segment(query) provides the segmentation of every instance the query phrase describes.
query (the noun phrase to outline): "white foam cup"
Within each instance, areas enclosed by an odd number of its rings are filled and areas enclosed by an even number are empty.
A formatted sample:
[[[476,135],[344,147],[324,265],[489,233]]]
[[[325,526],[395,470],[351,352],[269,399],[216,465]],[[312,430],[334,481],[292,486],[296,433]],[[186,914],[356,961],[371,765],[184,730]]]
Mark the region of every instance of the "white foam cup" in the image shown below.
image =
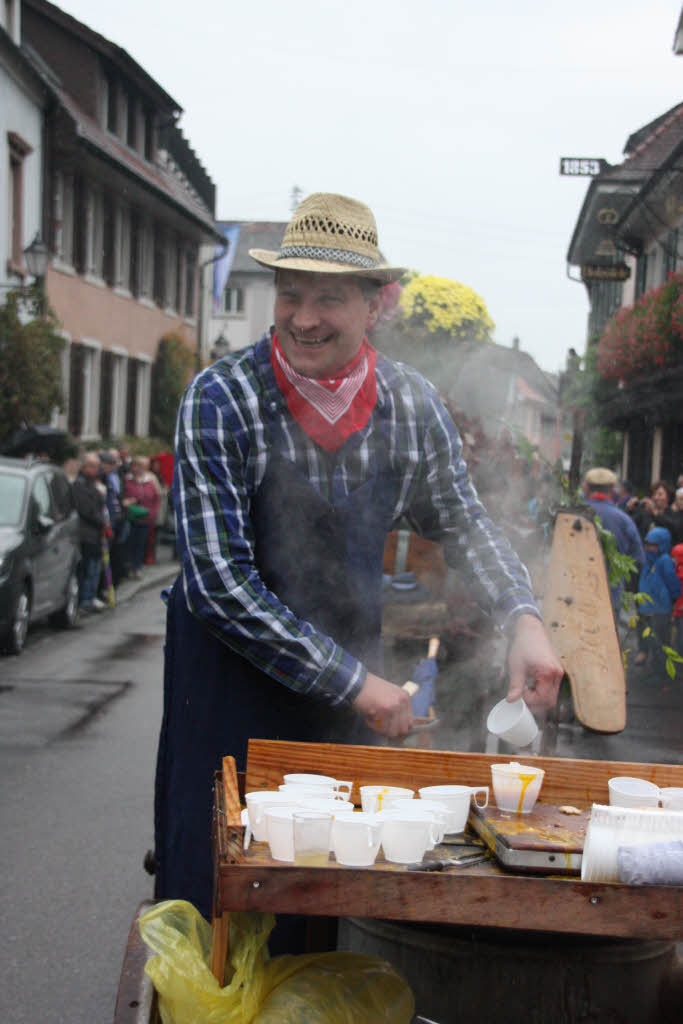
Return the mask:
[[[489,788],[485,786],[477,787],[446,784],[424,787],[419,790],[420,799],[434,801],[445,805],[448,809],[448,818],[445,829],[446,833],[458,833],[464,830],[469,813],[471,797],[473,797],[477,806],[483,809],[488,805],[489,795]],[[483,803],[479,803],[476,796],[480,793],[484,794]]]
[[[487,719],[487,727],[488,731],[514,746],[521,747],[528,746],[536,737],[538,733],[538,726],[535,719],[523,699],[519,699],[511,702],[504,699],[497,703],[490,712]]]
[[[353,783],[349,781],[338,780],[332,777],[310,773],[289,773],[283,776],[283,780],[284,784],[302,785],[307,787],[316,786],[322,786],[349,795],[353,787]]]
[[[328,811],[311,809],[302,807],[293,812],[293,829],[294,859],[296,864],[307,866],[323,866],[327,864],[330,850],[331,828],[333,820],[332,813]]]
[[[609,799],[610,806],[633,807],[659,807],[660,792],[659,787],[647,780],[633,777],[613,777],[608,781]]]
[[[331,844],[337,862],[343,866],[360,867],[372,865],[375,861],[381,843],[382,829],[381,823],[375,815],[362,812],[343,812],[336,815],[333,822]]]
[[[290,805],[299,801],[292,800],[291,795],[275,791],[258,790],[250,792],[245,795],[250,827],[254,841],[266,843],[267,839],[265,816],[266,809],[270,806],[277,806]]]
[[[375,813],[389,809],[393,802],[400,799],[412,799],[414,795],[414,790],[402,787],[375,785],[360,786],[362,810],[367,813]]]
[[[521,764],[513,761],[508,764],[495,764],[491,766],[493,791],[497,806],[500,810],[508,812],[525,813],[531,813],[538,798],[545,773],[543,769]]]
[[[288,862],[294,862],[294,836],[293,819],[294,813],[302,809],[297,805],[271,806],[265,810],[266,831],[271,857],[276,860]]]
[[[412,863],[421,861],[426,851],[433,848],[439,840],[440,828],[434,820],[421,815],[396,809],[379,812],[378,817],[382,824],[382,847],[386,860],[395,863]]]
[[[665,787],[660,789],[660,793],[661,807],[674,810],[683,810],[683,788],[679,787]]]

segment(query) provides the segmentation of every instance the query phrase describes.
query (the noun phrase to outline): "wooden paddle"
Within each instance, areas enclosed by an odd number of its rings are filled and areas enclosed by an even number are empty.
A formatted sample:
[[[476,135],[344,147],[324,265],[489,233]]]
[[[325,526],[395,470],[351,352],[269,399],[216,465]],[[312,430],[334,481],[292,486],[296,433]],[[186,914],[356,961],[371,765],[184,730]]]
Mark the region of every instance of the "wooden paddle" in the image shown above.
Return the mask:
[[[543,603],[543,619],[554,649],[565,669],[570,683],[576,717],[583,726],[597,732],[614,733],[622,731],[626,724],[626,684],[621,653],[601,545],[593,522],[582,514],[561,512],[556,516],[548,580]]]

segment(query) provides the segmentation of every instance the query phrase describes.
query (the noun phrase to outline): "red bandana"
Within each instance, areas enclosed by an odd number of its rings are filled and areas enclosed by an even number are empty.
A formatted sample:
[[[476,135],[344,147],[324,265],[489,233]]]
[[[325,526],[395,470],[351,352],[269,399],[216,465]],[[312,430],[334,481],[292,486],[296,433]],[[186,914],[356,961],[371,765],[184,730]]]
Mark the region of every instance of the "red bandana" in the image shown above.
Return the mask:
[[[293,370],[274,333],[271,351],[271,362],[277,383],[286,400],[289,411],[308,436],[327,451],[331,452],[339,449],[350,436],[365,427],[376,404],[376,351],[365,338],[357,355],[332,377],[321,380],[306,377]]]

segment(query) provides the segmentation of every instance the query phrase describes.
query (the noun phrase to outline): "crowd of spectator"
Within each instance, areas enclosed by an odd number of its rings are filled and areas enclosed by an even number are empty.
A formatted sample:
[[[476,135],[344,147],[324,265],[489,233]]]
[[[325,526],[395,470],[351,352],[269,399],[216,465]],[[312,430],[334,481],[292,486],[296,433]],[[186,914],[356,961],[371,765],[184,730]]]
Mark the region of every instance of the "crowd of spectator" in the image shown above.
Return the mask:
[[[141,579],[146,566],[156,562],[159,529],[164,523],[168,505],[169,486],[161,467],[160,458],[150,459],[141,455],[131,455],[128,446],[85,452],[75,465],[64,468],[71,471],[73,501],[79,517],[81,556],[79,583],[79,605],[83,613],[101,612],[115,604],[117,588],[125,578]]]

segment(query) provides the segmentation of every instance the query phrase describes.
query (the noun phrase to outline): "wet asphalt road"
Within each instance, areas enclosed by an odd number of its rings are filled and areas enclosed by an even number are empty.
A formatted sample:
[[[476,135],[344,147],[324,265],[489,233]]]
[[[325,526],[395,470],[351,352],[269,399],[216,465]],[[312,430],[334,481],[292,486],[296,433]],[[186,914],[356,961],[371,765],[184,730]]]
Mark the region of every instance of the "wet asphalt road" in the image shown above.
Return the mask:
[[[3,898],[0,957],[3,967],[0,1013],[2,1024],[111,1024],[127,933],[137,903],[152,895],[152,881],[142,868],[145,851],[152,846],[154,760],[160,717],[162,686],[161,675],[164,608],[156,586],[113,611],[89,619],[78,629],[65,634],[44,626],[34,631],[22,657],[0,660],[0,763],[3,769],[0,809],[3,873]]]
[[[0,801],[0,830],[4,879],[0,957],[4,968],[0,1004],[1,1024],[111,1024],[128,928],[138,902],[152,895],[152,881],[141,865],[146,850],[152,846],[154,761],[161,708],[164,607],[159,598],[160,583],[135,596],[112,612],[88,619],[80,629],[65,634],[45,626],[33,631],[23,656],[0,660],[0,762],[3,782]],[[557,726],[544,728],[537,752],[572,757],[681,762],[683,727],[683,681],[635,669],[629,675],[628,728],[619,736],[598,736],[585,731],[565,713]],[[484,724],[487,710],[503,693],[495,667],[504,652],[488,648],[481,659],[449,660],[441,654],[436,703],[441,722],[434,730],[406,742],[436,749],[485,750],[487,742]],[[411,676],[411,668],[424,655],[423,644],[398,644],[387,648],[387,674],[398,683]]]

